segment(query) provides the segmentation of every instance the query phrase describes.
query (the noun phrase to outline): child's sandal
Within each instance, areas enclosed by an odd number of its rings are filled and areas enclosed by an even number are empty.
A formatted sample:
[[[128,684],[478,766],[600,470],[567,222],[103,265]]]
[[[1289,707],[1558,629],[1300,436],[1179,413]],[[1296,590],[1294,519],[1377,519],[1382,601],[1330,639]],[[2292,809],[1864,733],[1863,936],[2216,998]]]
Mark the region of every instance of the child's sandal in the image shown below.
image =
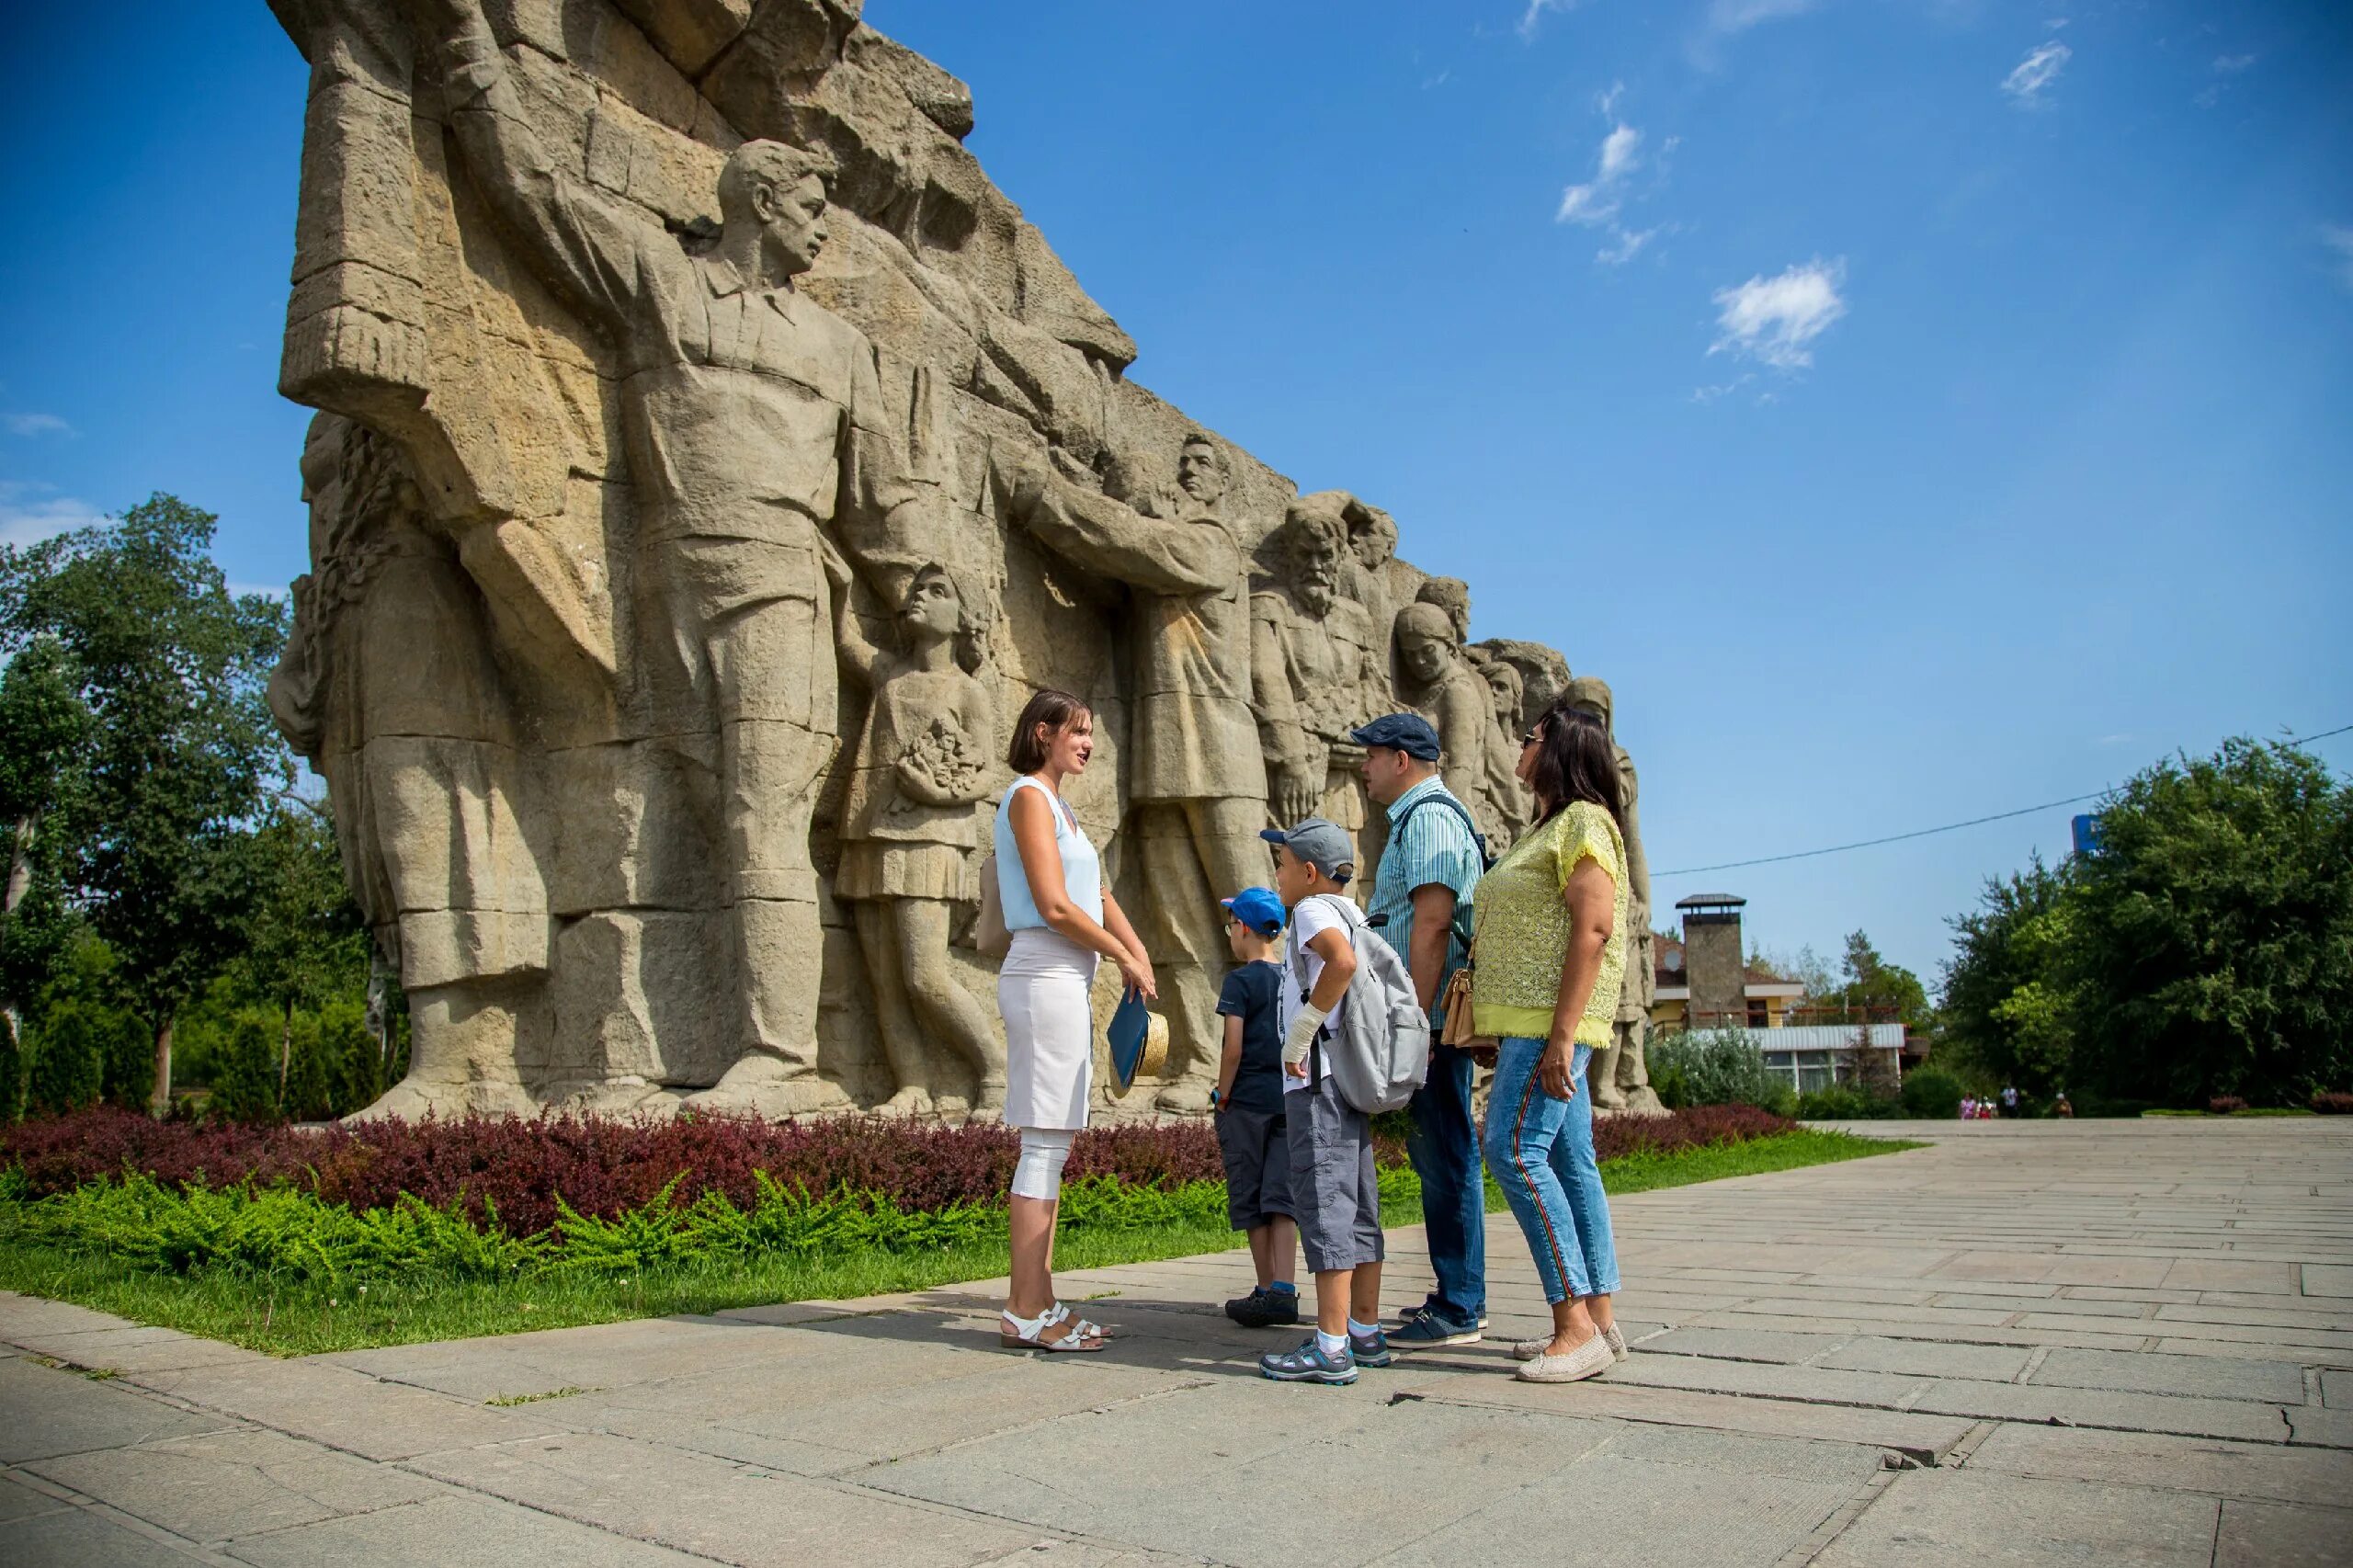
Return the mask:
[[[1059,1301],[1033,1319],[1017,1318],[1008,1310],[1001,1312],[1000,1346],[1007,1349],[1034,1350],[1059,1353],[1092,1353],[1108,1349],[1108,1338],[1101,1327],[1083,1318],[1074,1318],[1066,1305]],[[1046,1331],[1063,1324],[1068,1325],[1061,1335],[1052,1339],[1044,1338]]]

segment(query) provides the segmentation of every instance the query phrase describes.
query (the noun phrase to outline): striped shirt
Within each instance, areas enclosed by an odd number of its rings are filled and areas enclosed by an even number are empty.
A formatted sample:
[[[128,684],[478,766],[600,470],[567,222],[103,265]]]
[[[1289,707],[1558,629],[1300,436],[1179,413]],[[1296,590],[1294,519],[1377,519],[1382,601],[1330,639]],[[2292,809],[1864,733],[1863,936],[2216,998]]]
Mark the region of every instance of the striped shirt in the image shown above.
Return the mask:
[[[1481,874],[1482,857],[1464,815],[1448,802],[1456,800],[1435,775],[1405,791],[1387,810],[1391,831],[1378,865],[1368,915],[1388,943],[1410,965],[1415,890],[1438,884],[1453,890],[1457,900],[1453,926],[1458,939],[1449,941],[1442,964],[1433,1011],[1449,975],[1465,959],[1471,936],[1472,896]],[[1412,809],[1426,799],[1431,802],[1416,812]]]

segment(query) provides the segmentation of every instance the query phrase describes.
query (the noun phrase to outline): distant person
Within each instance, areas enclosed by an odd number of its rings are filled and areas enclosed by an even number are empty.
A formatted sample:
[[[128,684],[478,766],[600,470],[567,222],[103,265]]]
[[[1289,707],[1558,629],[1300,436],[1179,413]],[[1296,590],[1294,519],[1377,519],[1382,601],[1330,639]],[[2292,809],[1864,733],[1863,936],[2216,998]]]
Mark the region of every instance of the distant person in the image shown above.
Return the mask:
[[[1282,1077],[1282,1039],[1279,1019],[1283,974],[1275,956],[1285,921],[1281,902],[1270,889],[1251,887],[1220,902],[1227,914],[1226,938],[1238,966],[1226,977],[1216,1008],[1224,1020],[1224,1040],[1213,1100],[1216,1133],[1225,1173],[1230,1225],[1245,1233],[1257,1281],[1250,1295],[1226,1301],[1226,1315],[1246,1327],[1289,1326],[1300,1321],[1295,1278],[1298,1233],[1290,1196],[1289,1152]]]
[[[1485,1114],[1484,1154],[1530,1245],[1552,1319],[1552,1334],[1515,1345],[1522,1381],[1562,1383],[1593,1377],[1625,1354],[1610,1302],[1620,1285],[1609,1214],[1594,1146],[1591,1096],[1580,1090],[1591,1056],[1612,1042],[1630,943],[1630,891],[1616,756],[1598,715],[1556,702],[1524,737],[1517,775],[1534,793],[1536,824],[1481,880],[1475,911],[1477,946],[1472,972],[1475,1032],[1500,1040]]]
[[[1358,967],[1350,912],[1340,908],[1355,868],[1348,833],[1327,819],[1309,817],[1287,830],[1266,830],[1265,836],[1277,843],[1276,886],[1291,916],[1283,949],[1283,1060],[1291,1199],[1302,1248],[1316,1285],[1317,1330],[1291,1352],[1271,1352],[1259,1358],[1261,1374],[1278,1381],[1351,1384],[1363,1366],[1386,1367],[1394,1358],[1379,1321],[1381,1267],[1385,1254],[1370,1119],[1341,1096],[1324,1045],[1336,1035],[1348,987]]]
[[[2018,1115],[2019,1103],[2018,1092],[2014,1085],[2006,1085],[2000,1093],[2001,1115],[2005,1118],[2014,1118]]]
[[[1473,897],[1485,858],[1468,809],[1441,778],[1440,736],[1421,714],[1395,712],[1353,732],[1351,738],[1367,749],[1361,773],[1370,800],[1386,809],[1388,837],[1377,867],[1367,919],[1407,964],[1419,1002],[1433,1016],[1434,1037],[1427,1079],[1412,1098],[1407,1153],[1421,1185],[1427,1246],[1437,1284],[1420,1306],[1405,1312],[1392,1339],[1401,1348],[1476,1342],[1485,1324],[1484,1246],[1485,1210],[1478,1131],[1472,1110],[1474,1062],[1470,1053],[1435,1040],[1436,1010],[1449,980],[1469,956]]]
[[[1978,1103],[1974,1096],[1964,1096],[1961,1102],[1960,1114],[1961,1119],[1973,1119],[1976,1114]]]
[[[2071,1102],[2064,1092],[2061,1091],[2057,1095],[2054,1107],[2055,1115],[2063,1119],[2073,1119],[2074,1113]]]
[[[1011,944],[999,973],[997,994],[1006,1036],[1007,1085],[1003,1120],[1019,1131],[1020,1150],[1008,1197],[1011,1278],[999,1336],[1007,1348],[1099,1352],[1109,1337],[1100,1326],[1073,1314],[1053,1294],[1051,1258],[1063,1171],[1076,1133],[1087,1124],[1093,1057],[1092,981],[1100,957],[1116,962],[1127,988],[1151,999],[1157,995],[1154,970],[1132,927],[1104,882],[1099,858],[1061,791],[1064,780],[1085,771],[1094,749],[1092,713],[1081,699],[1044,688],[1029,698],[1014,729],[1006,760],[1017,776],[998,806],[994,831],[999,897]]]

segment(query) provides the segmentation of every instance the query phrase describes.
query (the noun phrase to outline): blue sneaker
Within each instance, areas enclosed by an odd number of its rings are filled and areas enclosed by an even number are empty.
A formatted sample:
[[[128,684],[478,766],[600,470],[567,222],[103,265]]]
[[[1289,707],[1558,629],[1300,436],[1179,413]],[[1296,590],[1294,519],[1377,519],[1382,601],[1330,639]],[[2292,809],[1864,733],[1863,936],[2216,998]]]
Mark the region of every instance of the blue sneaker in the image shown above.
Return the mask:
[[[1297,1349],[1290,1352],[1269,1352],[1259,1358],[1259,1369],[1263,1376],[1276,1381],[1321,1383],[1336,1386],[1353,1383],[1358,1378],[1357,1361],[1347,1346],[1329,1356],[1321,1349],[1317,1338],[1312,1334]]]
[[[1394,1337],[1400,1347],[1414,1348],[1477,1343],[1483,1336],[1483,1326],[1474,1319],[1456,1319],[1434,1305],[1427,1304],[1406,1314]]]
[[[1387,1335],[1377,1324],[1370,1335],[1359,1335],[1351,1329],[1349,1335],[1349,1354],[1357,1366],[1379,1369],[1391,1365],[1394,1358]]]

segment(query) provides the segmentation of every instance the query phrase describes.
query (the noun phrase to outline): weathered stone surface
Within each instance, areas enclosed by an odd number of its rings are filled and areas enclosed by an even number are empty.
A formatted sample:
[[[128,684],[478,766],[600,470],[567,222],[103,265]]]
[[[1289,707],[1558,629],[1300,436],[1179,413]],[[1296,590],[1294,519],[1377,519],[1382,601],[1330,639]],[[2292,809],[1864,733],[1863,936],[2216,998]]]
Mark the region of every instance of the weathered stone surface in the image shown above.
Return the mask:
[[[2217,1504],[2211,1499],[2179,1493],[2029,1479],[1969,1471],[1924,1470],[1899,1474],[1887,1491],[1815,1561],[1828,1568],[1859,1568],[1900,1562],[1929,1568],[1975,1568],[1990,1559],[2016,1564],[2075,1563],[2086,1561],[2167,1568],[2211,1565]]]
[[[229,1424],[218,1416],[174,1409],[63,1369],[43,1367],[24,1357],[0,1360],[0,1408],[9,1418],[0,1424],[0,1462],[17,1464],[51,1457],[217,1430]]]
[[[1124,378],[1138,349],[962,146],[973,107],[961,81],[859,22],[857,0],[491,0],[437,8],[388,0],[280,0],[278,16],[313,66],[282,385],[322,412],[305,455],[314,557],[273,702],[289,734],[327,779],[355,891],[412,1001],[412,1074],[375,1111],[709,1108],[986,1116],[1003,1095],[1003,1034],[969,933],[1007,717],[1039,687],[1069,688],[1096,709],[1097,760],[1071,798],[1167,978],[1168,1072],[1134,1107],[1199,1113],[1215,1074],[1214,980],[1227,964],[1213,900],[1267,874],[1256,831],[1273,814],[1369,825],[1349,728],[1408,705],[1438,715],[1450,775],[1500,837],[1526,816],[1509,736],[1528,700],[1566,689],[1566,661],[1534,642],[1464,646],[1469,589],[1397,560],[1397,520],[1342,491],[1313,495]],[[1393,663],[1400,613],[1438,606],[1437,669]]]

